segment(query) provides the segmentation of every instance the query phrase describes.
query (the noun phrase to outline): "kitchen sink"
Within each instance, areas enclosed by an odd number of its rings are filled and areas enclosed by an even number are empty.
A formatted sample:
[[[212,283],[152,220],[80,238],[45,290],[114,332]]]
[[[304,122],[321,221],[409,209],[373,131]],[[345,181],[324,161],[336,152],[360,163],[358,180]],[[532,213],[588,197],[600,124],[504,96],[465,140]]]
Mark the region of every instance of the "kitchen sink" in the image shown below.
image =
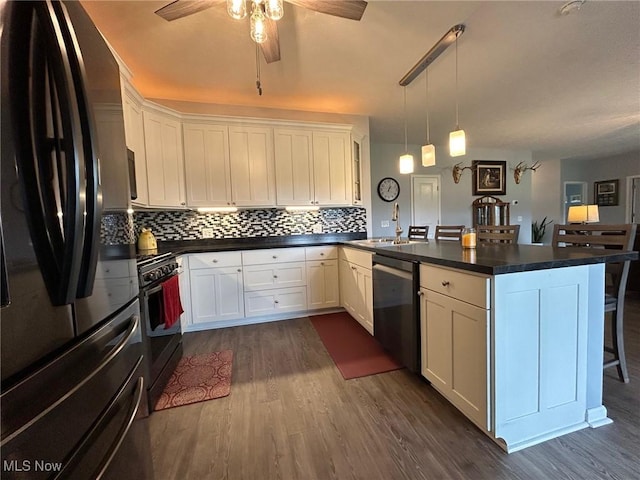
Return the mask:
[[[415,241],[402,238],[399,243],[395,243],[395,240],[392,238],[372,238],[370,239],[353,240],[348,243],[364,246],[373,247],[385,247],[399,245],[405,245],[410,244],[421,243],[421,241]]]

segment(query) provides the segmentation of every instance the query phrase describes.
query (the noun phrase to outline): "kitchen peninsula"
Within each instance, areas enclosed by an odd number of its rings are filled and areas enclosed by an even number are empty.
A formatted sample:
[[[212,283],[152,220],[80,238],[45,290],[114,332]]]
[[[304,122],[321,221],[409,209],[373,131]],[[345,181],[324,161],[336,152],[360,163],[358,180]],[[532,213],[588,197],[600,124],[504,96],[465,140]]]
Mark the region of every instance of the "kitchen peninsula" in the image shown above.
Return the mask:
[[[602,403],[605,263],[637,258],[637,252],[546,247],[527,245],[480,245],[474,250],[463,250],[458,242],[435,241],[381,246],[354,234],[350,237],[339,236],[323,239],[321,235],[226,240],[167,243],[159,248],[169,247],[185,255],[246,250],[305,247],[324,244],[340,245],[343,250],[353,249],[420,263],[422,373],[436,389],[506,451],[511,452],[587,427],[597,427],[611,422]]]

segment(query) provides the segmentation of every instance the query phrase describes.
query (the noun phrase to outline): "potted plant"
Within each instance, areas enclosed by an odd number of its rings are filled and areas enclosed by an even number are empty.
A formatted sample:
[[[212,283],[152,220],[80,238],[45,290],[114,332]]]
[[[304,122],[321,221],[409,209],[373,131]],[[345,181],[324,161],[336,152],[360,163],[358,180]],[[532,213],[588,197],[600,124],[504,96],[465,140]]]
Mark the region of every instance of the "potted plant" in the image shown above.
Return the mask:
[[[546,231],[546,227],[554,221],[552,220],[547,220],[546,215],[541,222],[534,221],[532,224],[532,243],[541,244]]]

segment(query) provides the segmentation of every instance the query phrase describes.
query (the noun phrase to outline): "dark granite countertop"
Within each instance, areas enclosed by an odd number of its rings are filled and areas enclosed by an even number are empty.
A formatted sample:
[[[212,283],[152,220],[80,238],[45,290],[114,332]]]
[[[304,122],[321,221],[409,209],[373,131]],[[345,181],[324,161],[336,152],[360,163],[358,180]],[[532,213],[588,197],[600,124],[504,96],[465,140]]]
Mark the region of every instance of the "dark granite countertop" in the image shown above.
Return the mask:
[[[248,250],[256,249],[330,245],[338,245],[353,240],[366,239],[366,232],[360,233],[322,234],[261,237],[217,239],[174,241],[158,241],[158,253],[172,252],[178,254],[199,253],[219,251]]]
[[[177,254],[201,253],[208,252],[328,245],[344,245],[403,260],[423,262],[492,275],[563,267],[638,259],[638,252],[625,252],[617,250],[580,248],[560,248],[523,244],[510,245],[480,244],[475,249],[463,250],[459,242],[439,241],[419,242],[401,245],[370,246],[353,241],[366,239],[366,233],[349,233],[347,234],[325,234],[195,240],[158,242],[158,252],[162,253],[171,251]]]
[[[371,251],[377,254],[404,260],[428,263],[492,275],[582,265],[638,259],[638,252],[630,252],[608,249],[568,248],[522,244],[508,245],[480,244],[474,249],[463,249],[457,241],[432,241],[379,247],[373,247],[347,242],[348,246]]]

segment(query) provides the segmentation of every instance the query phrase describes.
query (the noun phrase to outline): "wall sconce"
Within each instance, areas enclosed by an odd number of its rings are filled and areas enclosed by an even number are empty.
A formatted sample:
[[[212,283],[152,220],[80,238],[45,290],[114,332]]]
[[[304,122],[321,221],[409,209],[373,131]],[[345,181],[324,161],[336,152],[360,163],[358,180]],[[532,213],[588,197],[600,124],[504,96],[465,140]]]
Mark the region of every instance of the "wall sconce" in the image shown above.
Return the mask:
[[[524,172],[528,170],[531,170],[535,172],[540,166],[539,162],[534,163],[531,167],[527,166],[524,162],[520,162],[515,168],[514,173],[514,179],[516,184],[520,184],[521,178]]]
[[[460,167],[461,163],[462,162],[459,163],[454,165],[452,173],[454,182],[456,184],[458,184],[462,175],[463,171],[468,169],[472,171],[474,167],[468,166],[470,167]]]

